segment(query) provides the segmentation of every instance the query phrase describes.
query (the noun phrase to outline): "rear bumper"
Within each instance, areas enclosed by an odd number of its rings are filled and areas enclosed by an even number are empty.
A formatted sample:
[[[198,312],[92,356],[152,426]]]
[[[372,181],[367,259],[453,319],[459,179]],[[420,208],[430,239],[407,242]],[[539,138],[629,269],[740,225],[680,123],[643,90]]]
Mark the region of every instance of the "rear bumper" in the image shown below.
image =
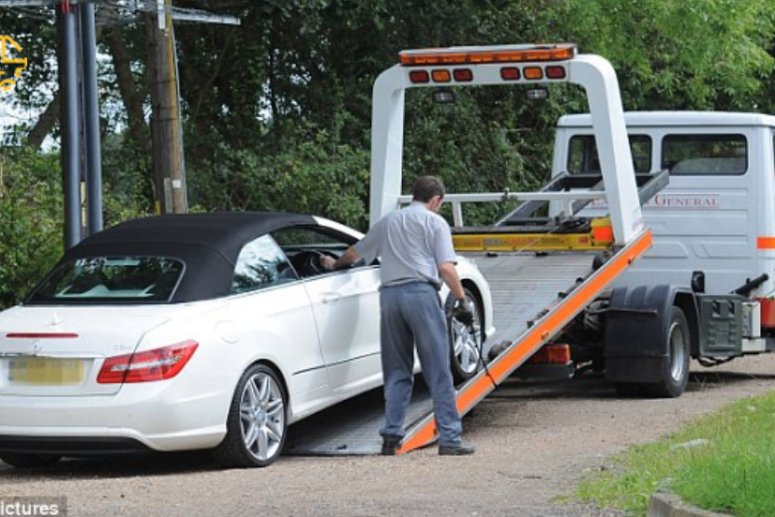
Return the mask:
[[[226,420],[231,399],[230,389],[202,388],[197,389],[187,384],[161,382],[123,386],[115,396],[24,396],[0,395],[0,451],[22,451],[24,447],[37,448],[60,448],[62,453],[78,454],[121,452],[125,449],[135,450],[139,447],[159,451],[171,451],[210,448],[218,445],[226,433]]]
[[[79,456],[109,454],[123,454],[143,452],[150,450],[147,446],[135,440],[127,438],[81,437],[60,438],[6,435],[8,436],[0,436],[0,453],[49,454],[68,456]]]

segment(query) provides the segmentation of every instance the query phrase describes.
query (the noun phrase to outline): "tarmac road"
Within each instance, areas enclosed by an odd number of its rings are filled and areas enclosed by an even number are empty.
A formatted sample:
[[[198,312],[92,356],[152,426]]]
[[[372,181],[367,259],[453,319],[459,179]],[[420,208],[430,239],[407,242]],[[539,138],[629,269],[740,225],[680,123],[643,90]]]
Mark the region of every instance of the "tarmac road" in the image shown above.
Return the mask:
[[[568,493],[583,474],[608,467],[607,457],[635,443],[653,440],[698,415],[714,410],[729,402],[775,389],[775,356],[742,359],[709,371],[695,365],[690,388],[681,398],[672,400],[639,400],[618,398],[613,389],[600,376],[586,375],[561,383],[527,383],[511,380],[482,403],[465,421],[465,438],[476,443],[479,451],[472,457],[438,457],[434,447],[397,457],[284,457],[267,469],[221,470],[204,454],[181,454],[146,457],[117,457],[66,461],[53,468],[34,471],[9,468],[0,462],[0,499],[16,496],[67,496],[69,516],[215,517],[228,516],[508,516],[543,517],[620,516],[615,511],[554,503],[555,497]]]

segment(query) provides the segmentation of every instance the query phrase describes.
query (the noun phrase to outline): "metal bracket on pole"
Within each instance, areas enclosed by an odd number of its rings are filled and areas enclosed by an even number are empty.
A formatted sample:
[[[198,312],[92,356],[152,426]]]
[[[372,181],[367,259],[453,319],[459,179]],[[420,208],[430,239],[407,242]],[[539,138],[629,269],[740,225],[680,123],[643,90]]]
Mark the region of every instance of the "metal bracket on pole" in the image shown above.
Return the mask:
[[[158,24],[159,30],[165,30],[167,26],[166,21],[166,15],[165,0],[157,0],[156,5]]]

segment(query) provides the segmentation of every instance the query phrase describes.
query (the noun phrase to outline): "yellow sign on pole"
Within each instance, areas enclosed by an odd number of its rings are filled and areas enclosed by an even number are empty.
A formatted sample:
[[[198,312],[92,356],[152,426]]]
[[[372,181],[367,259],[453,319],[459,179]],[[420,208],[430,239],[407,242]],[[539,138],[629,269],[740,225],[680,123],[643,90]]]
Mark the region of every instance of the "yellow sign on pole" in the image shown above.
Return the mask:
[[[4,64],[14,64],[18,65],[13,75],[18,78],[21,77],[21,73],[27,66],[27,58],[23,58],[13,59],[8,56],[8,44],[12,45],[18,53],[22,51],[22,47],[9,36],[4,35],[0,35],[0,62]],[[0,81],[0,90],[5,91],[9,91],[16,85],[16,81],[13,79],[5,79]],[[0,71],[0,76],[5,75],[6,71]]]

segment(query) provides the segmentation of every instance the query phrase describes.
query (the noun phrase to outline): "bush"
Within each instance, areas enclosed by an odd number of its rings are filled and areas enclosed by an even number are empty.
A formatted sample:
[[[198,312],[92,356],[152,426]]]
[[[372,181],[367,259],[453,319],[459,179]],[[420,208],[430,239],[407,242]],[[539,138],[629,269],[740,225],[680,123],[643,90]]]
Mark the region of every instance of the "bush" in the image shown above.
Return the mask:
[[[0,310],[19,302],[27,291],[51,268],[61,254],[63,245],[62,230],[63,201],[59,160],[57,154],[43,154],[27,148],[4,148],[0,154]]]

